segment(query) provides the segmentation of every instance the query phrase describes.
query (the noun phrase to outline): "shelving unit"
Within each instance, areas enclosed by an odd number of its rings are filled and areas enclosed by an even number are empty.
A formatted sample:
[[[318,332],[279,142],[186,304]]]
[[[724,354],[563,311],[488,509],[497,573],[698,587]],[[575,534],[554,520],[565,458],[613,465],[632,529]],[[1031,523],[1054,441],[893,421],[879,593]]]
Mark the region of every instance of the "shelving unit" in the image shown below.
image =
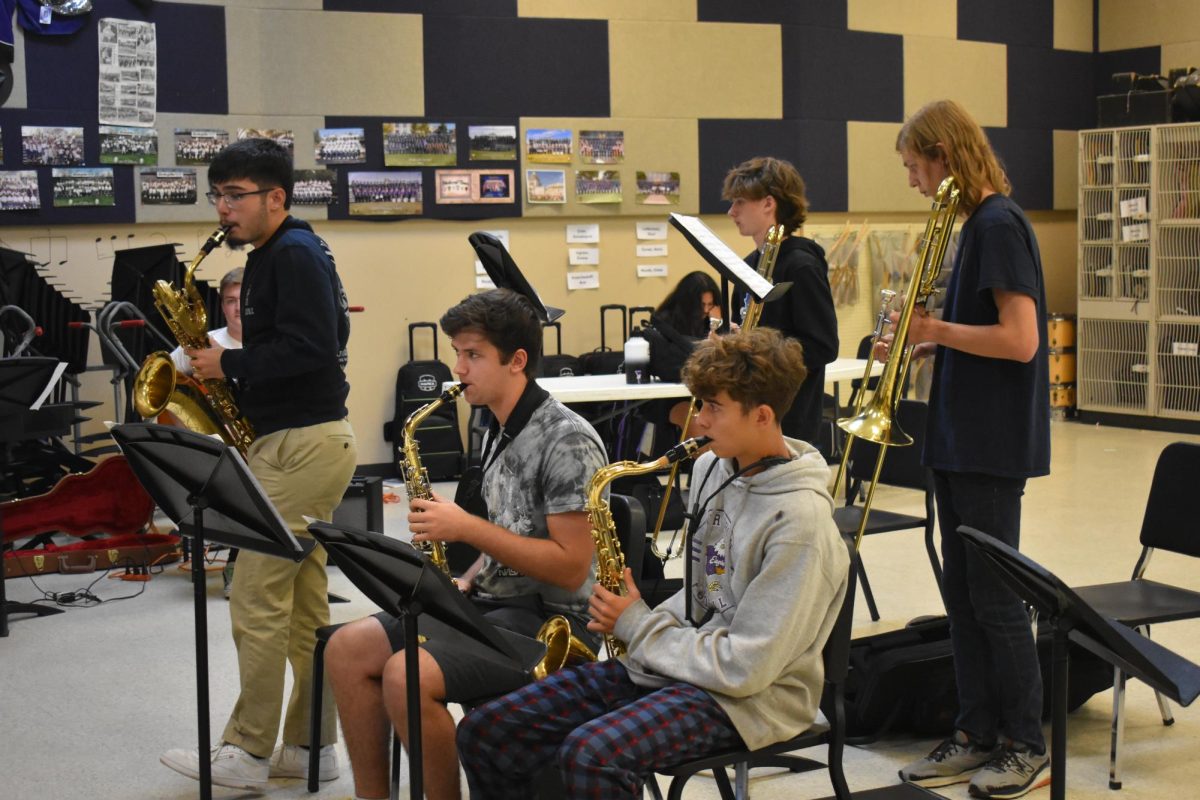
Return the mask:
[[[1183,124],[1081,131],[1079,135],[1078,378],[1077,402],[1080,412],[1200,422],[1200,124]]]

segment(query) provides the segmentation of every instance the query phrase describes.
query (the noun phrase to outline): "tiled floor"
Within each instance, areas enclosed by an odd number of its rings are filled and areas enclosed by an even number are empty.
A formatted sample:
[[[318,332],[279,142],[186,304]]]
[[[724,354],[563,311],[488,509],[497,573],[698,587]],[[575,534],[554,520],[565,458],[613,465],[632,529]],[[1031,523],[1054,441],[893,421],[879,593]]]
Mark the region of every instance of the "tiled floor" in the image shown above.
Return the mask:
[[[17,619],[0,646],[0,797],[27,800],[196,797],[198,785],[159,765],[158,754],[169,747],[196,745],[193,609],[189,580],[173,567],[147,584],[142,596],[42,619]],[[1165,444],[1180,439],[1200,441],[1200,437],[1058,423],[1053,426],[1053,475],[1030,483],[1026,496],[1023,550],[1071,584],[1127,579],[1138,553],[1137,534],[1156,457]],[[1069,718],[1068,797],[1089,800],[1196,796],[1200,775],[1200,717],[1195,709],[1177,709],[1175,726],[1163,727],[1150,690],[1132,682],[1128,696],[1123,791],[1113,794],[1106,786],[1111,692],[1100,693]],[[917,532],[871,537],[862,550],[884,619],[872,625],[860,598],[855,636],[899,627],[912,617],[940,612],[940,600]],[[236,666],[219,576],[211,575],[208,589],[211,706],[213,730],[219,732],[236,696]],[[926,751],[935,742],[895,736],[870,746],[847,749],[845,763],[851,788],[859,790],[891,784],[900,765]],[[831,791],[823,772],[798,776],[764,771],[751,777],[751,796],[760,800],[827,796]],[[1200,622],[1181,622],[1155,628],[1155,640],[1200,662]],[[1150,575],[1200,589],[1200,570],[1187,559],[1160,553],[1151,564]],[[375,610],[338,570],[331,571],[331,590],[352,600],[332,607],[335,620],[353,619]],[[37,581],[43,589],[62,592],[87,585],[95,576],[51,576]],[[322,786],[321,797],[343,799],[353,795],[343,751],[343,776]],[[31,601],[41,594],[27,579],[13,579],[6,584],[10,600]],[[303,782],[272,781],[267,795],[280,798],[307,797]],[[106,599],[128,594],[141,585],[101,579],[93,590]],[[685,796],[698,799],[718,796],[710,777],[694,778]],[[386,516],[389,535],[407,536],[400,505],[388,505]],[[882,507],[899,508],[916,500],[882,488],[875,501]],[[965,786],[940,791],[949,798],[967,798]],[[216,789],[216,797],[238,797],[244,793]],[[1049,798],[1048,789],[1032,796]]]

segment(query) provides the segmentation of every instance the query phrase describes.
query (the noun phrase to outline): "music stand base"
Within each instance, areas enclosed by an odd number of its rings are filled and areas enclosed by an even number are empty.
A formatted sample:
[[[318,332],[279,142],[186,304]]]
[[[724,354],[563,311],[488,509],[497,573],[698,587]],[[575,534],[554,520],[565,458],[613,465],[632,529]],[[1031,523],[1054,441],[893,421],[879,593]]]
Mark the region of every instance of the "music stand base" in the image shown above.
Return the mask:
[[[43,617],[63,613],[63,609],[34,604],[11,601],[3,601],[2,610],[0,614],[0,637],[7,637],[9,633],[8,628],[8,616],[13,615],[31,614],[37,617]]]

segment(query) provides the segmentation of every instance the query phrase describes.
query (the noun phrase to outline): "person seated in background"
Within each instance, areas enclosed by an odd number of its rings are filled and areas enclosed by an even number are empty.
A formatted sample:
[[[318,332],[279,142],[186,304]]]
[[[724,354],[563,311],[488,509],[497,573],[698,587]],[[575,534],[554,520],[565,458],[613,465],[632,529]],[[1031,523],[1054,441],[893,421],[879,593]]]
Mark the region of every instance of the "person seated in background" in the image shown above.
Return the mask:
[[[709,274],[701,271],[693,271],[682,278],[663,300],[652,315],[651,324],[664,336],[672,358],[678,361],[677,367],[681,369],[696,342],[713,334],[722,322],[719,286]],[[666,410],[657,415],[678,428],[683,429],[689,405],[688,400],[665,404]]]

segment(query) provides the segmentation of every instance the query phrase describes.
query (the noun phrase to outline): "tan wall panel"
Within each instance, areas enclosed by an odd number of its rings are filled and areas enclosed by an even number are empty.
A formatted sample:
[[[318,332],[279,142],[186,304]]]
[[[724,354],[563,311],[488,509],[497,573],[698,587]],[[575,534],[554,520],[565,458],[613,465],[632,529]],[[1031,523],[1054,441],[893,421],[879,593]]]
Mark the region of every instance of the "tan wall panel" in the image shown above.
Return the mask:
[[[13,26],[14,59],[12,64],[13,72],[13,84],[12,91],[8,99],[4,104],[6,108],[28,108],[25,68],[24,41],[25,32],[14,19]]]
[[[1053,45],[1054,49],[1093,52],[1093,0],[1054,0],[1053,17]]]
[[[518,0],[517,10],[520,17],[532,17],[625,20],[663,20],[696,21],[696,0],[654,0],[650,3],[643,0],[590,0],[584,4],[577,0]]]
[[[609,26],[611,113],[616,117],[753,118],[778,119],[782,113],[781,36],[778,25],[667,22],[661,23],[614,21]]]
[[[1053,163],[1054,167],[1053,206],[1054,210],[1075,210],[1078,204],[1078,174],[1079,148],[1077,131],[1054,130],[1053,135]]]
[[[969,41],[952,41],[925,36],[904,36],[904,113],[906,118],[928,102],[941,99],[953,99],[962,104],[981,126],[1003,127],[1007,125],[1007,86],[1006,49],[1004,45]]]
[[[1077,306],[1077,292],[1076,269],[1078,247],[1076,215],[1072,212],[1058,211],[1026,212],[1035,230],[1041,256],[1046,287],[1048,313],[1075,313]]]
[[[1191,41],[1200,38],[1200,5],[1192,0],[1155,0],[1151,2],[1130,2],[1126,0],[1099,0],[1099,51],[1106,51]]]
[[[1196,30],[1196,40],[1192,41],[1173,44],[1164,44],[1161,49],[1161,74],[1167,75],[1172,68],[1193,67],[1200,67],[1200,30]]]
[[[848,0],[847,7],[848,29],[855,30],[911,35],[953,38],[957,37],[957,0]]]
[[[521,199],[524,215],[534,217],[608,217],[636,214],[656,215],[661,209],[663,216],[671,211],[693,214],[699,209],[698,140],[697,120],[693,119],[599,118],[530,118],[520,119],[521,169],[561,169],[566,173],[567,204],[529,204],[526,192]],[[528,129],[569,129],[572,133],[572,162],[567,164],[531,163],[524,154],[525,134]],[[579,135],[582,130],[619,130],[625,133],[625,158],[622,163],[611,165],[584,164],[578,156]],[[622,203],[585,204],[575,201],[575,170],[614,170],[620,173],[622,184]],[[638,170],[676,172],[680,173],[680,203],[673,206],[644,206],[636,203],[636,174]],[[522,187],[525,182],[522,172]]]
[[[847,122],[848,184],[848,208],[852,212],[903,211],[923,211],[928,209],[929,201],[908,185],[907,174],[895,149],[895,140],[901,126],[897,123]]]
[[[424,114],[422,22],[420,16],[400,14],[332,13],[305,11],[252,10],[230,8],[226,11],[230,112],[236,114],[310,114],[316,109],[327,115],[377,115],[420,116]],[[355,53],[387,55],[374,61],[351,58]]]

